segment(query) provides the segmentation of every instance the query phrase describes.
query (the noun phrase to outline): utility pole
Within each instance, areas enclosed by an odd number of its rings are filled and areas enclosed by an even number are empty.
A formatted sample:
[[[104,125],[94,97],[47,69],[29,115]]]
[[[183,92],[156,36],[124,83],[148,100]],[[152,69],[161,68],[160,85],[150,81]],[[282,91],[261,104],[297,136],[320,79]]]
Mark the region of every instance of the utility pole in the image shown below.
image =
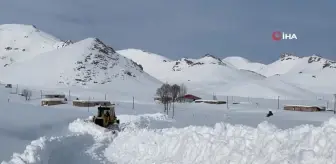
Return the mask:
[[[69,89],[69,95],[68,99],[70,99],[68,101],[72,100],[71,99],[71,93]]]
[[[40,89],[41,98],[42,100],[43,96],[42,89],[41,91]]]
[[[336,94],[334,94],[334,114],[336,114]]]
[[[88,113],[89,111],[90,101],[90,97],[89,95],[88,104]]]
[[[133,98],[133,104],[132,109],[134,109],[134,95]]]
[[[280,97],[279,95],[278,98],[278,109],[280,109],[280,99],[279,101]]]
[[[105,101],[106,99],[106,92],[105,94]]]
[[[18,94],[18,83],[16,86],[16,94]]]
[[[327,99],[327,104],[326,108],[328,111],[329,107],[329,101]]]

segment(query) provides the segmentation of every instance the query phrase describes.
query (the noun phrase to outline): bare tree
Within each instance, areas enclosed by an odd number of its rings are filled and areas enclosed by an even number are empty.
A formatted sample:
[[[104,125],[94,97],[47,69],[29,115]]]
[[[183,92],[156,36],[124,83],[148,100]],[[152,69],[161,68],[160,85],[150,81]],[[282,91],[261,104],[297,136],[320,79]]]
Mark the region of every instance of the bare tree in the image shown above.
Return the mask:
[[[178,87],[180,87],[179,96],[185,96],[187,93],[187,88],[183,83]]]
[[[28,89],[23,89],[22,92],[22,96],[24,96],[26,100],[26,101],[30,100],[30,99],[32,95],[32,91]]]
[[[171,92],[171,86],[168,84],[164,84],[159,88],[157,89],[156,94],[160,97],[162,104],[163,102],[164,108],[164,112],[167,112],[168,115],[168,107],[170,100],[171,96],[170,98]]]

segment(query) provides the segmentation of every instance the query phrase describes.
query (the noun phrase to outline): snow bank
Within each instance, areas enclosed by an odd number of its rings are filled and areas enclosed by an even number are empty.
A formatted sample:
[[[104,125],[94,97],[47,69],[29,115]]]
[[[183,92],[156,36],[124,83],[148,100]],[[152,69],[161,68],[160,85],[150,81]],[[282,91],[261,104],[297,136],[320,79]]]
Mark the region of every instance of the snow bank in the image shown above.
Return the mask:
[[[292,129],[281,130],[265,122],[261,123],[257,128],[243,126],[218,123],[212,128],[208,127],[196,127],[192,126],[180,129],[172,128],[160,130],[153,130],[143,129],[136,131],[125,131],[120,133],[109,146],[105,151],[105,155],[110,162],[125,163],[181,163],[188,164],[207,163],[211,164],[218,163],[240,163],[275,164],[304,163],[306,164],[327,163],[336,163],[336,126],[336,119],[332,118],[320,127],[315,127],[307,125],[303,125]]]
[[[85,121],[81,119],[78,119],[73,122],[69,124],[69,130],[77,134],[83,135],[88,134],[92,136],[96,142],[85,152],[88,153],[93,159],[97,160],[102,161],[105,159],[103,152],[107,146],[111,143],[116,136],[116,134],[114,134],[110,131],[106,129],[96,125],[90,122]],[[121,123],[125,129],[128,129],[128,131],[141,128],[145,128],[148,127],[150,120],[166,120],[167,118],[166,116],[160,113],[156,113],[156,114],[135,115],[121,115],[117,117],[120,119]]]
[[[34,163],[43,162],[45,158],[46,159],[49,159],[49,154],[42,153],[44,152],[48,152],[47,148],[48,149],[54,149],[52,148],[56,146],[54,145],[59,145],[61,141],[65,141],[63,140],[68,138],[75,137],[78,135],[69,135],[67,136],[52,137],[48,138],[44,136],[39,138],[39,139],[32,141],[28,146],[27,144],[26,148],[22,154],[17,153],[13,153],[13,155],[10,161],[2,161],[1,164],[19,164]]]
[[[25,150],[22,154],[14,153],[12,158],[10,161],[6,162],[4,161],[0,163],[2,164],[21,164],[37,162],[39,159],[40,161],[40,157],[38,154],[44,147],[47,140],[45,137],[42,137],[38,139],[31,142],[31,144],[27,146]]]

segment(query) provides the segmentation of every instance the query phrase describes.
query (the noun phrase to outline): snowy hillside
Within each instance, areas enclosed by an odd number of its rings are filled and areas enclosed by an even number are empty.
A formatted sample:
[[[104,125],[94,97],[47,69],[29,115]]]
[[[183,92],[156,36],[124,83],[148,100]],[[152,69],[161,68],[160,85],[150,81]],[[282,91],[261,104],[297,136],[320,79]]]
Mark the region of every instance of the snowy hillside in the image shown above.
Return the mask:
[[[336,76],[332,76],[336,74],[336,62],[331,60],[326,59],[322,57],[315,55],[304,57],[299,57],[294,55],[290,53],[285,53],[280,56],[280,59],[270,64],[266,65],[261,64],[257,63],[251,63],[247,60],[243,58],[239,57],[228,57],[223,60],[230,63],[240,69],[245,69],[257,72],[267,77],[272,79],[272,81],[281,81],[303,89],[309,90],[316,93],[332,94],[336,93],[336,87],[333,82],[336,81]]]
[[[278,74],[293,73],[311,73],[324,71],[325,68],[334,68],[336,74],[336,62],[326,59],[323,58],[319,56],[315,55],[304,57],[298,57],[294,55],[290,54],[283,54],[280,59],[268,65],[267,64],[267,69],[264,69],[259,72],[266,76],[270,76]]]
[[[119,54],[129,59],[130,59],[139,64],[143,67],[143,70],[152,76],[161,80],[165,81],[166,80],[161,77],[164,77],[167,72],[171,69],[172,65],[172,60],[169,59],[160,55],[144,51],[137,49],[127,49],[123,50],[120,50],[116,52],[119,53]]]
[[[308,56],[304,57],[299,57],[294,55],[290,53],[285,53],[280,56],[280,59],[272,63],[267,65],[258,63],[252,63],[250,62],[246,59],[239,57],[228,57],[222,60],[230,63],[240,69],[244,69],[254,71],[259,73],[268,77],[271,76],[279,74],[294,73],[313,73],[320,72],[326,70],[325,68],[335,68],[335,72],[336,70],[336,62],[331,60],[329,60],[317,55]]]
[[[253,62],[250,61],[242,57],[234,56],[230,56],[232,57],[227,57],[222,60],[224,62],[230,63],[231,64],[237,68],[240,69],[253,71],[258,73],[263,69],[265,69],[266,65],[264,64]]]
[[[117,51],[95,38],[89,38],[78,42],[62,41],[30,25],[7,24],[0,26],[0,42],[3,47],[0,51],[1,63],[5,67],[0,67],[2,73],[0,79],[3,83],[8,83],[47,88],[57,87],[65,89],[70,86],[84,87],[91,90],[98,89],[105,92],[105,90],[123,95],[127,97],[144,94],[153,96],[155,90],[162,82],[177,83],[184,83],[189,87],[189,92],[207,97],[215,93],[219,95],[230,95],[246,97],[297,97],[306,98],[315,97],[311,91],[317,93],[331,93],[336,91],[328,75],[335,73],[336,63],[316,56],[300,58],[289,54],[283,54],[279,60],[269,65],[254,63],[240,57],[229,57],[223,60],[209,54],[203,56],[197,59],[183,58],[175,61],[153,53],[135,49],[129,49]],[[270,81],[264,76],[274,76]]]
[[[264,77],[258,74],[248,71],[243,70],[239,70],[234,67],[230,64],[221,61],[220,59],[208,54],[198,59],[183,58],[176,61],[171,60],[156,54],[140,51],[142,50],[122,50],[117,52],[124,56],[125,56],[142,65],[145,71],[154,77],[164,82],[182,83],[189,82],[187,83],[219,84],[223,84],[228,83],[234,81],[263,79]]]
[[[107,83],[115,84],[122,83],[122,81],[133,81],[134,84],[139,83],[145,83],[148,85],[158,84],[159,82],[144,72],[139,65],[115,52],[112,48],[107,46],[98,39],[94,38],[89,38],[75,43],[63,48],[43,53],[31,59],[21,63],[15,63],[5,69],[2,78],[6,82],[16,83],[21,82],[27,85],[42,86],[50,85],[52,86],[56,86],[56,84],[75,85],[104,84]]]
[[[185,58],[175,61],[162,57],[159,55],[138,50],[120,50],[119,53],[133,60],[142,65],[145,71],[164,82],[185,83],[189,88],[189,92],[199,95],[204,98],[211,99],[211,95],[214,93],[219,96],[225,96],[227,95],[234,96],[268,98],[276,99],[279,95],[282,99],[286,98],[299,99],[315,99],[317,95],[306,88],[301,88],[291,83],[287,83],[281,80],[266,79],[265,77],[250,70],[244,70],[235,66],[239,66],[239,62],[233,63],[229,63],[237,59],[241,60],[240,66],[243,66],[243,63],[249,63],[248,61],[238,57],[236,58],[227,58],[227,60],[221,60],[211,55],[206,55],[198,59],[191,59]],[[255,63],[255,66],[259,66],[263,68],[266,65]],[[254,66],[251,62],[249,66]]]
[[[2,69],[1,67],[5,67],[12,63],[24,61],[28,59],[32,58],[41,53],[51,51],[71,44],[71,41],[64,42],[57,38],[42,31],[31,25],[11,24],[0,25],[0,70]]]
[[[320,72],[325,70],[325,68],[335,68],[335,72],[336,70],[336,62],[331,60],[329,60],[317,55],[315,55],[304,57],[299,57],[294,55],[290,53],[283,53],[280,57],[280,59],[272,63],[267,65],[259,63],[252,63],[250,62],[246,59],[239,57],[228,57],[222,60],[230,63],[239,69],[244,69],[254,71],[263,75],[268,76],[266,77],[273,76],[278,74],[295,73],[313,73]]]

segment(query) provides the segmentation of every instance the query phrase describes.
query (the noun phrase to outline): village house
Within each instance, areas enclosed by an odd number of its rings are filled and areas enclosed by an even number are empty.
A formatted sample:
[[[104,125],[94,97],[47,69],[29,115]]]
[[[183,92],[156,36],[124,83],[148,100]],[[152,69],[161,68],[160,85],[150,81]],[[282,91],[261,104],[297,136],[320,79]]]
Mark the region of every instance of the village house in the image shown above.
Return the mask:
[[[113,104],[109,101],[103,100],[73,100],[73,106],[82,107],[87,107],[102,106],[110,106]]]
[[[46,106],[55,105],[66,104],[67,102],[66,96],[63,94],[46,94],[44,95],[43,96],[43,97],[41,101],[41,106]]]
[[[195,100],[195,103],[200,103],[215,104],[226,104],[227,102],[226,101],[216,100],[205,100],[199,99],[201,100]]]
[[[5,88],[12,88],[12,84],[7,84],[6,83]]]
[[[285,105],[284,108],[284,110],[297,111],[313,112],[320,111],[325,111],[326,109],[325,107],[319,106],[313,106],[297,105]]]
[[[194,102],[196,100],[202,99],[201,98],[191,94],[187,94],[183,96],[181,96],[176,98],[176,102]],[[162,102],[161,98],[157,96],[158,97],[154,97],[154,101],[161,102]],[[172,101],[174,99],[170,96],[168,97],[167,98],[168,101]]]

